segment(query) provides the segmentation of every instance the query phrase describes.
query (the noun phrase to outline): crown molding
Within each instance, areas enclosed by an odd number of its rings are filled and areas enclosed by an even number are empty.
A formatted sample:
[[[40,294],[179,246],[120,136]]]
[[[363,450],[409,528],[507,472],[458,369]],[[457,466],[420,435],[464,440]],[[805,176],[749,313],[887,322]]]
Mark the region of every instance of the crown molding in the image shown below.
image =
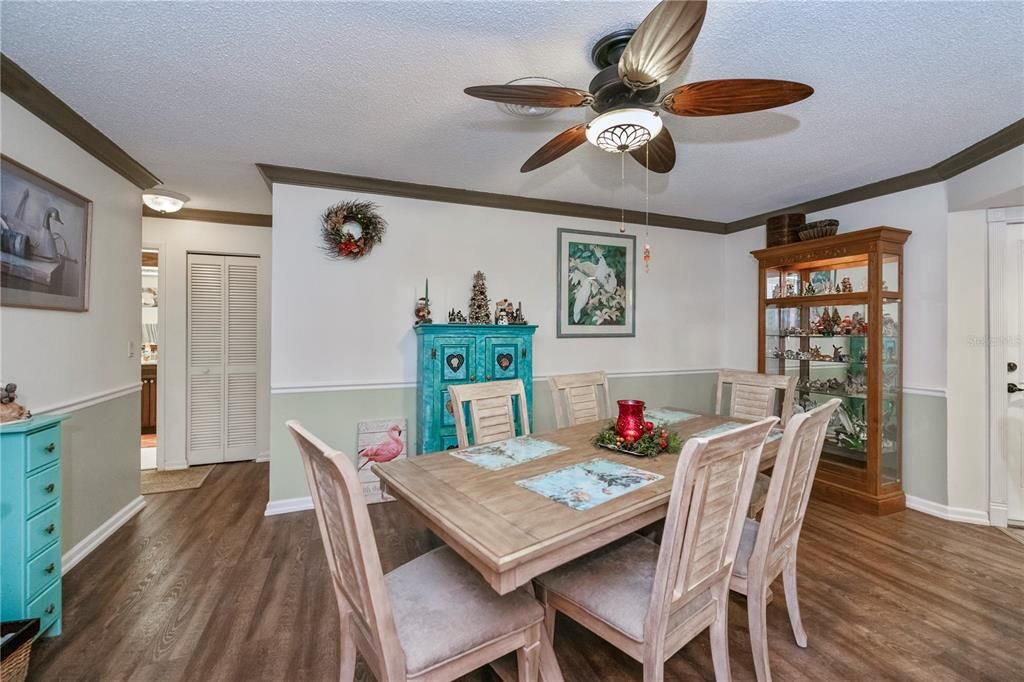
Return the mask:
[[[345,190],[425,200],[609,221],[619,223],[624,212],[617,208],[470,190],[398,181],[259,163],[255,164],[270,189],[274,183]],[[726,223],[655,213],[649,213],[648,225],[720,234],[725,234]],[[625,223],[645,225],[645,212],[626,209],[624,213]]]
[[[764,225],[768,217],[785,213],[811,213],[916,188],[950,179],[1005,152],[1024,144],[1024,119],[1020,119],[995,133],[928,168],[889,178],[817,199],[731,222],[726,225],[726,233],[729,234]]]
[[[215,223],[270,228],[272,224],[272,216],[268,214],[261,214],[192,208],[183,208],[173,213],[162,213],[143,205],[142,217],[179,220],[186,220]]]
[[[160,180],[109,138],[96,128],[4,54],[0,53],[0,91],[31,113],[74,142],[91,155],[139,188],[145,190],[160,184]]]

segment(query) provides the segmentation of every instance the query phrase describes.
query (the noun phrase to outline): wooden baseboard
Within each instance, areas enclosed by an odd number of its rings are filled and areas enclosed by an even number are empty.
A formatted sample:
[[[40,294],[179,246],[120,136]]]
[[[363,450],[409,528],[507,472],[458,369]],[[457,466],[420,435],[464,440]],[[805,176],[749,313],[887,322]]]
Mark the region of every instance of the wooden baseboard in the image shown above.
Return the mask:
[[[906,501],[904,493],[900,491],[894,494],[883,496],[876,496],[846,487],[818,478],[814,483],[812,490],[813,497],[853,510],[880,516],[906,510]]]

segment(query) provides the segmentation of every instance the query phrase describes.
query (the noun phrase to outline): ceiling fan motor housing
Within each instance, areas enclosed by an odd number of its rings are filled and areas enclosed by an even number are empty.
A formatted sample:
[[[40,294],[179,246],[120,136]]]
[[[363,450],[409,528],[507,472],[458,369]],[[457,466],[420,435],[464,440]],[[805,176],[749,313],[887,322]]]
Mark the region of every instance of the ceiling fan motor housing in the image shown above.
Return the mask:
[[[659,86],[641,90],[634,90],[624,83],[619,76],[617,65],[613,64],[601,70],[591,81],[589,89],[595,100],[591,106],[593,110],[599,113],[624,106],[648,106],[657,103],[660,90]]]

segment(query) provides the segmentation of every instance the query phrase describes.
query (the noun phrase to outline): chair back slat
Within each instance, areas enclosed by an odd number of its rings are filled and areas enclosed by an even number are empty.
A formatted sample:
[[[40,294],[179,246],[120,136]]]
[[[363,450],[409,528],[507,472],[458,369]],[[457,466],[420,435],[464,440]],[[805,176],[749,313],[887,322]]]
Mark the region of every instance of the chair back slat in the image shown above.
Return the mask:
[[[694,597],[716,587],[726,592],[759,462],[766,437],[778,418],[771,417],[711,438],[690,438],[683,447],[676,470],[654,582],[654,588],[645,626],[645,640],[654,641],[664,636],[669,617]]]
[[[344,453],[332,449],[295,421],[289,421],[287,425],[300,450],[341,618],[351,618],[352,623],[372,651],[362,651],[371,667],[379,676],[404,678],[405,670],[392,670],[395,661],[404,661],[404,655],[398,640],[382,569],[365,501],[354,465]]]
[[[750,561],[756,561],[760,548],[763,560],[775,555],[775,550],[785,544],[791,544],[794,538],[798,536],[802,525],[829,422],[832,416],[841,403],[840,399],[833,399],[807,413],[796,415],[787,427],[780,444],[761,522],[761,529]]]
[[[725,414],[724,403],[724,386],[730,386],[729,408],[728,415],[749,419],[759,419],[778,414],[782,426],[786,425],[792,413],[796,381],[796,376],[761,374],[728,370],[719,370],[715,403],[717,415]],[[777,397],[782,392],[781,403],[777,408]]]
[[[592,422],[611,417],[611,405],[606,372],[601,371],[552,376],[547,379],[552,394],[557,426],[563,427]]]
[[[530,434],[524,383],[519,379],[507,381],[497,381],[475,384],[452,385],[448,388],[452,404],[459,447],[466,447],[470,445],[464,405],[468,402],[473,434],[474,444],[480,445],[516,437],[516,416],[513,399],[518,403],[518,407],[521,436]]]

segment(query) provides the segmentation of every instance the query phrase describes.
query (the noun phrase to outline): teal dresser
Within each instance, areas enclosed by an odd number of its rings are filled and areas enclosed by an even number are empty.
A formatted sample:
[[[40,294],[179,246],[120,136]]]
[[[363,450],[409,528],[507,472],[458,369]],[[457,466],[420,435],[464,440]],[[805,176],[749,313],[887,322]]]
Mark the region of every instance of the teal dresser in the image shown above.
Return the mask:
[[[36,618],[40,619],[40,633],[51,637],[61,633],[61,426],[64,416],[48,416],[0,426],[0,537],[0,620],[6,621]]]
[[[525,386],[528,411],[532,425],[532,339],[537,325],[426,324],[415,327],[418,340],[417,437],[417,454],[428,453],[457,447],[454,417],[447,390],[448,385],[520,378]]]

